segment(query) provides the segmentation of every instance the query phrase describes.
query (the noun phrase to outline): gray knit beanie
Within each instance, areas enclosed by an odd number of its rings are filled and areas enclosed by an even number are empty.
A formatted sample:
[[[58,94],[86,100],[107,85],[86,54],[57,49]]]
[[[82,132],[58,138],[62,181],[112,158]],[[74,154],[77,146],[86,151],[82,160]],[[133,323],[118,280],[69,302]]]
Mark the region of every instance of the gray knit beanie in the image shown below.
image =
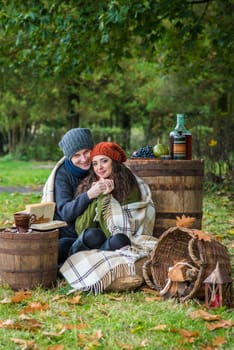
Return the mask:
[[[63,136],[63,137],[59,143],[59,146],[62,150],[66,158],[69,159],[77,152],[83,149],[92,149],[94,145],[91,132],[90,129],[84,128],[74,128],[70,130]]]

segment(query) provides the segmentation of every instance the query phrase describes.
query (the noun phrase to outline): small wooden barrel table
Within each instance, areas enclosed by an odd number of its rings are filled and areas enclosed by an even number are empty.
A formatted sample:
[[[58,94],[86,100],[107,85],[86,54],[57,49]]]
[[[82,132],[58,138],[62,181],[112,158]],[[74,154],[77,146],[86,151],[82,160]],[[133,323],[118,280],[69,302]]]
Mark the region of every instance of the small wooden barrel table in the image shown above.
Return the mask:
[[[147,158],[130,158],[125,164],[129,166],[133,172],[144,180],[149,186],[151,190],[153,199],[156,209],[156,214],[154,232],[154,237],[160,237],[160,235],[170,227],[176,226],[176,216],[180,216],[184,215],[197,218],[193,226],[194,228],[201,229],[202,225],[203,186],[204,170],[204,160],[162,160]]]
[[[47,287],[51,287],[55,281],[57,276],[58,243],[58,230],[46,231],[33,231],[29,233],[17,233],[6,230],[0,232],[0,279],[2,284],[4,283],[9,285],[13,290],[26,289],[30,289],[38,286]]]

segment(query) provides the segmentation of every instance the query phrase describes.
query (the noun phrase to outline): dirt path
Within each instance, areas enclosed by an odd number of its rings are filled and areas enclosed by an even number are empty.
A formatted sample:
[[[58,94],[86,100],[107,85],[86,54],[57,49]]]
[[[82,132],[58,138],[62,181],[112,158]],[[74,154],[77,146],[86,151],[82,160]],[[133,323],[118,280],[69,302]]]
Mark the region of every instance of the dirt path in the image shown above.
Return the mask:
[[[31,193],[41,193],[42,191],[43,186],[37,186],[33,187],[27,186],[28,187],[20,186],[12,186],[6,187],[0,186],[0,192],[15,193],[20,193],[24,194]]]

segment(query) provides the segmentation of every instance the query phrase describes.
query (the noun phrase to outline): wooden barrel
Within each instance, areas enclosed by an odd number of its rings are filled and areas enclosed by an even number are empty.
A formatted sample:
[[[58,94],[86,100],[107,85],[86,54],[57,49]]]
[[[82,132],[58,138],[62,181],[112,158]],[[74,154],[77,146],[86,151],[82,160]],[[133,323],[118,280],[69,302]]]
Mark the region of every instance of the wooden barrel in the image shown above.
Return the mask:
[[[133,172],[144,180],[150,187],[152,194],[152,198],[155,204],[156,210],[156,214],[154,232],[154,237],[160,237],[161,234],[169,228],[175,226],[176,220],[176,216],[182,216],[183,214],[187,216],[195,217],[196,219],[193,227],[201,230],[202,224],[203,187],[204,169],[204,160],[163,160],[140,158],[133,158],[127,160],[126,164],[131,168]]]
[[[26,289],[30,289],[37,286],[51,287],[57,276],[58,243],[58,230],[46,231],[47,232],[37,231],[33,231],[29,233],[13,233],[6,230],[1,232],[0,233],[0,275],[1,283],[8,284],[13,290]]]

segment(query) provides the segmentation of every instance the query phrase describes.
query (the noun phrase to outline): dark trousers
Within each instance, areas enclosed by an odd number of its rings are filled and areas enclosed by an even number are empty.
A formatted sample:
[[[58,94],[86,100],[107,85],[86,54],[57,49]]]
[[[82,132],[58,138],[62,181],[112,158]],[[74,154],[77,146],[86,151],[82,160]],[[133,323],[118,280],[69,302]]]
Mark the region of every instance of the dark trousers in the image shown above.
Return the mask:
[[[124,234],[117,234],[108,238],[107,238],[102,230],[98,228],[90,228],[83,231],[79,236],[75,238],[69,237],[63,237],[59,239],[58,256],[58,263],[59,265],[63,264],[68,257],[69,256],[79,251],[92,249],[109,250],[114,250],[122,248],[124,246],[131,245],[129,238]]]

